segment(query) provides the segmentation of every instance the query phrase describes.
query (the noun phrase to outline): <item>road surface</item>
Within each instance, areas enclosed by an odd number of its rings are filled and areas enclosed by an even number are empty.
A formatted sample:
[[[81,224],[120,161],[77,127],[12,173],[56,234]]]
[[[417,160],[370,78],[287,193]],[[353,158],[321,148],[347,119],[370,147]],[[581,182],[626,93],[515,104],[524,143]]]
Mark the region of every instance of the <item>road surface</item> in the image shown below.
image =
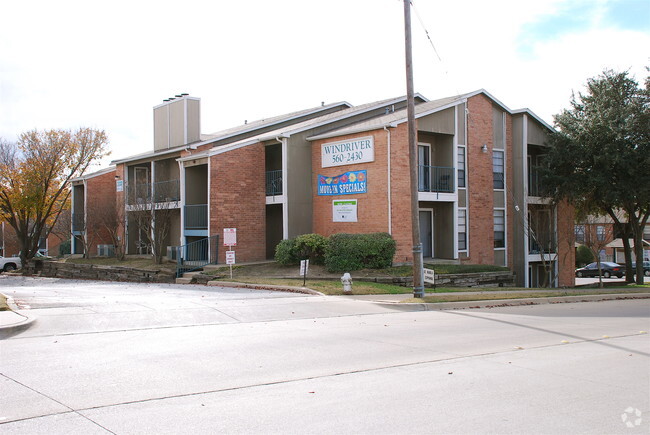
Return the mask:
[[[650,424],[650,302],[639,300],[444,311],[406,311],[370,302],[345,298],[210,287],[89,282],[2,276],[0,280],[0,292],[13,297],[20,307],[39,317],[31,327],[0,342],[0,433],[9,434],[296,433],[350,434],[461,433],[648,433]]]

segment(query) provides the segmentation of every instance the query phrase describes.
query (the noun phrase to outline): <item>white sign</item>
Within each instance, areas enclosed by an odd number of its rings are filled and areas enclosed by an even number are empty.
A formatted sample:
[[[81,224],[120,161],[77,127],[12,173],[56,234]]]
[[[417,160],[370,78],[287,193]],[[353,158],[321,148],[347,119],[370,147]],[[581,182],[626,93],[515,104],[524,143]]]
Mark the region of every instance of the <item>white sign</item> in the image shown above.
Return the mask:
[[[123,190],[123,180],[116,180],[116,191],[118,192],[122,192]]]
[[[229,265],[235,264],[235,251],[226,251],[226,264]]]
[[[427,283],[435,284],[435,271],[431,269],[423,268],[424,274],[424,282]]]
[[[374,140],[372,136],[357,138],[340,142],[326,143],[321,145],[322,168],[370,162],[374,161]]]
[[[357,199],[347,199],[345,200],[333,200],[333,222],[357,222]]]
[[[237,246],[236,228],[224,228],[223,233],[223,245],[226,246]]]
[[[301,260],[300,265],[300,276],[305,276],[308,272],[309,262],[308,258],[307,260]]]

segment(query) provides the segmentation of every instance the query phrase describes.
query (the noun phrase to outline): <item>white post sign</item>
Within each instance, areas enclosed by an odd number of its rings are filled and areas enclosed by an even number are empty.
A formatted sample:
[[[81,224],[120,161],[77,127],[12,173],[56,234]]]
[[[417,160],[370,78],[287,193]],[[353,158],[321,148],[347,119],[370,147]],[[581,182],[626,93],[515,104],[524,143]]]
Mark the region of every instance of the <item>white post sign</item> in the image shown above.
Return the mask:
[[[357,222],[357,199],[347,199],[345,200],[333,200],[333,222]]]
[[[431,269],[425,268],[423,269],[424,273],[424,282],[426,283],[435,284],[435,271]]]
[[[231,265],[236,263],[235,258],[235,251],[226,251],[226,263],[227,265]]]
[[[305,276],[308,272],[309,262],[308,258],[307,260],[301,260],[300,265],[300,276]]]
[[[226,246],[235,246],[237,245],[237,241],[236,228],[224,228],[223,233],[223,245]]]

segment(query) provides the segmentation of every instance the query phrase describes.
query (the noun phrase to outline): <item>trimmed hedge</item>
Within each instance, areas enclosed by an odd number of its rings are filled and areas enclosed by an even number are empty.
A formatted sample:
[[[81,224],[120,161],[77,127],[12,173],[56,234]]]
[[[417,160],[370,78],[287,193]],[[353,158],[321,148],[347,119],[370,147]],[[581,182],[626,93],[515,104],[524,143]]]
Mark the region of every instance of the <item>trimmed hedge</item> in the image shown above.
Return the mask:
[[[318,234],[303,234],[294,239],[286,239],[281,241],[276,247],[275,260],[282,265],[293,265],[297,264],[304,259],[309,259],[311,264],[324,264],[324,260],[325,252],[328,242],[327,238]]]
[[[325,256],[325,264],[329,272],[341,272],[358,270],[363,268],[378,269],[390,267],[396,250],[396,244],[393,238],[387,233],[357,234],[351,234],[341,233],[330,236],[328,245]]]
[[[376,269],[383,269],[391,266],[396,249],[396,244],[393,238],[387,233],[357,234],[351,234],[339,233],[326,238],[318,234],[305,234],[293,239],[284,239],[276,246],[275,255],[276,262],[285,266],[298,264],[302,259],[309,259],[312,264],[325,264],[329,272],[352,271],[365,268]]]
[[[581,267],[595,260],[594,256],[591,250],[587,246],[583,245],[579,245],[576,250],[575,261],[577,267]]]

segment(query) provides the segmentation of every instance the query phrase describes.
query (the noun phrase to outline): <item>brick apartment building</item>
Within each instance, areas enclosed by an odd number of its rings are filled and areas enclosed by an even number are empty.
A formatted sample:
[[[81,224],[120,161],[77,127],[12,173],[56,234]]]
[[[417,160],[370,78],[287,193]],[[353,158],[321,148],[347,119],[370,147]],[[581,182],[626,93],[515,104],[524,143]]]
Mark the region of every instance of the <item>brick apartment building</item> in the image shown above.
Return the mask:
[[[124,211],[124,232],[127,254],[144,254],[149,249],[136,216],[143,206],[167,214],[173,222],[164,242],[168,247],[185,245],[223,234],[223,228],[237,228],[237,262],[271,259],[278,241],[314,231],[319,234],[389,232],[397,242],[396,263],[411,262],[410,191],[405,97],[354,106],[345,102],[335,103],[249,123],[206,136],[200,132],[200,100],[183,93],[154,107],[154,148],[152,152],[113,161],[115,167],[78,181],[73,188],[73,214],[88,210],[90,197],[99,197]],[[574,282],[573,210],[567,206],[553,207],[540,196],[536,166],[544,159],[546,133],[552,128],[529,110],[511,110],[483,89],[472,93],[433,101],[416,94],[416,113],[419,157],[418,192],[420,227],[425,258],[507,266],[516,273],[518,285],[536,287],[548,280],[555,286],[572,286]],[[219,250],[219,262],[224,262],[224,249]]]

